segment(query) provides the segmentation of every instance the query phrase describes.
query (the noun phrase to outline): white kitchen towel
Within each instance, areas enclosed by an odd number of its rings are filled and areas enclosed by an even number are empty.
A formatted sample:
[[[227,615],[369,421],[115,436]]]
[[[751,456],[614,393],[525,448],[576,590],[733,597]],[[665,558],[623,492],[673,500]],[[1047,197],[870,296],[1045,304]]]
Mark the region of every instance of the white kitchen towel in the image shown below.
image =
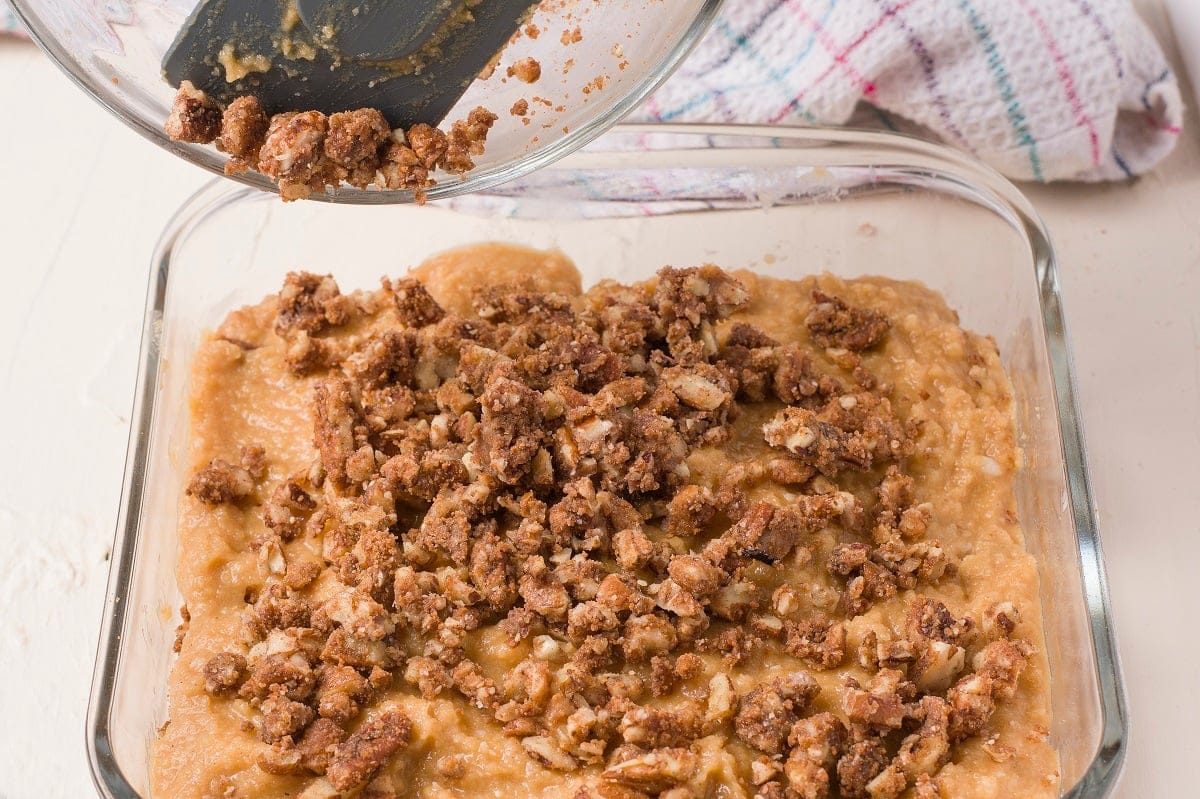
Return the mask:
[[[1183,108],[1179,88],[1163,52],[1128,0],[728,0],[711,30],[675,75],[633,115],[642,121],[694,121],[816,125],[845,125],[863,103],[889,127],[892,115],[911,121],[1014,178],[1033,181],[1122,179],[1149,170],[1170,152],[1181,130]]]

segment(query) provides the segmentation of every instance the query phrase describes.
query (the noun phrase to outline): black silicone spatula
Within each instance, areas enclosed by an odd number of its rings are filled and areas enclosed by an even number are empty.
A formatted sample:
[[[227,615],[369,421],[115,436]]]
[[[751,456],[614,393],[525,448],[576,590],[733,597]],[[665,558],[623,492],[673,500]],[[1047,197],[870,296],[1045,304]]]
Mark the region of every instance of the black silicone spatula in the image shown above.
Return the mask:
[[[379,108],[394,127],[440,123],[471,83],[510,39],[538,0],[268,0],[200,0],[163,59],[164,78],[175,87],[187,79],[223,104],[242,94],[255,94],[268,113],[296,110],[317,110],[329,113],[367,107]]]

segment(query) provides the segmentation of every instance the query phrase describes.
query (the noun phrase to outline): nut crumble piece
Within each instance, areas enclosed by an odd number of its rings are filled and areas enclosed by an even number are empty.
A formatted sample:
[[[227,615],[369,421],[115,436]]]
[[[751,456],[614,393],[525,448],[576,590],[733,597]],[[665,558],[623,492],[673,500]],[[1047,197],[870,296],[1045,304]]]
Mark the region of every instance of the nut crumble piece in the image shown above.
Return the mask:
[[[303,199],[345,183],[359,189],[412,190],[419,205],[424,202],[427,190],[437,184],[431,173],[441,169],[461,176],[475,167],[472,157],[483,154],[486,137],[497,116],[480,107],[470,112],[467,119],[453,122],[449,135],[427,124],[417,124],[406,130],[391,127],[380,109],[364,108],[325,114],[315,110],[287,111],[268,116],[253,95],[236,96],[225,109],[186,80],[180,86],[163,129],[171,140],[205,144],[215,142],[219,150],[230,155],[224,171],[230,175],[256,170],[277,183],[283,201]],[[537,80],[536,62],[520,64],[517,73],[522,79]]]
[[[220,125],[220,134],[216,140],[217,148],[231,157],[225,169],[229,175],[257,168],[259,152],[265,142],[270,125],[270,118],[266,115],[257,99],[251,96],[243,96],[235,99],[224,110]]]
[[[188,81],[184,81],[180,87],[164,127],[165,131],[171,140],[205,144],[212,142],[220,134],[222,125],[222,113],[220,107],[204,93]]]
[[[535,59],[527,57],[516,62],[507,69],[507,73],[509,77],[515,77],[522,82],[527,84],[536,82],[541,77],[541,64]]]
[[[333,746],[329,762],[326,768],[326,777],[331,785],[339,791],[346,791],[364,782],[380,768],[393,754],[407,746],[411,738],[412,724],[406,715],[398,710],[390,709],[384,711],[364,724],[343,742]]]

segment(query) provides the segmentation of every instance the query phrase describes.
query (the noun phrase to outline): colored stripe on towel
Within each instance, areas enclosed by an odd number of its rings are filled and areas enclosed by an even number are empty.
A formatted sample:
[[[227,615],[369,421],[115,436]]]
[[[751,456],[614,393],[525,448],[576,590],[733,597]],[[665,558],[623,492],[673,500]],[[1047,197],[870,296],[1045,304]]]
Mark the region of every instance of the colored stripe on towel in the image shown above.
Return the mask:
[[[648,104],[648,110],[657,121],[667,122],[710,102],[714,102],[722,95],[782,82],[805,61],[816,43],[816,36],[810,32],[808,39],[788,64],[781,70],[769,64],[766,65],[769,80],[729,84],[718,89],[710,88],[682,105],[663,112],[654,104]],[[750,44],[748,36],[738,36],[723,19],[719,19],[714,27],[733,43],[734,50],[744,56],[757,58],[759,63],[763,63],[756,49]],[[817,126],[822,122],[809,111],[801,109],[799,113],[806,122]],[[831,0],[820,18],[822,24],[827,21],[837,4],[837,0]],[[775,8],[779,8],[793,0],[782,0]]]
[[[851,42],[846,46],[825,71],[820,74],[813,82],[799,90],[796,97],[784,107],[770,118],[772,125],[780,122],[796,109],[805,95],[824,81],[847,56],[878,32],[890,17],[895,13],[910,5],[915,0],[905,0],[892,9],[881,15],[872,25],[865,29]]]
[[[926,89],[933,98],[933,103],[946,130],[966,149],[974,155],[975,149],[962,133],[953,119],[937,78],[935,60],[924,42],[901,14],[894,10],[894,5],[886,0],[876,0],[877,5],[881,5],[885,11],[892,11],[894,20],[897,26],[905,35],[911,48],[921,67]]]
[[[987,58],[987,62],[1006,108],[1006,114],[1018,138],[1018,143],[1027,148],[1032,174],[1036,181],[1043,183],[1044,179],[1035,139],[1028,127],[1027,121],[998,47],[985,21],[969,0],[960,0],[959,7],[966,15],[974,33]]]
[[[1065,57],[1059,47],[1057,41],[1042,15],[1025,0],[1017,0],[1018,5],[1034,22],[1050,53],[1077,124],[1085,128],[1089,137],[1093,164],[1098,166],[1101,162],[1099,138],[1095,125],[1086,111],[1078,94],[1075,78]]]

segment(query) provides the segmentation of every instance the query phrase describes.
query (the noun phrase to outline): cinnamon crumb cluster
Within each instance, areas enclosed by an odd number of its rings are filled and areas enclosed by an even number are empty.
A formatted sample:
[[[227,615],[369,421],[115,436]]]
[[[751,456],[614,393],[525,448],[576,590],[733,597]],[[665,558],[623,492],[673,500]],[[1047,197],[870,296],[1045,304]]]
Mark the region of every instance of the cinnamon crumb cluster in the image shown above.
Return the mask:
[[[270,454],[248,444],[238,464],[215,460],[195,475],[187,490],[200,503],[259,505],[265,533],[253,542],[266,585],[247,597],[240,638],[204,666],[205,690],[219,701],[249,702],[263,771],[310,778],[304,797],[408,795],[385,766],[409,746],[412,721],[383,697],[388,690],[458,698],[516,740],[545,769],[595,774],[574,799],[699,799],[708,736],[724,736],[745,767],[746,792],[765,799],[940,797],[935,779],[960,742],[985,734],[997,705],[1011,698],[1033,648],[1015,635],[1021,618],[1013,603],[994,604],[982,617],[959,616],[920,590],[955,575],[956,561],[927,535],[931,507],[917,501],[907,466],[919,429],[896,415],[886,387],[863,365],[861,353],[886,345],[888,317],[817,291],[803,319],[811,344],[781,344],[756,327],[730,319],[749,299],[744,285],[718,268],[660,270],[656,281],[630,286],[605,281],[579,299],[518,284],[481,288],[469,319],[446,311],[416,279],[387,280],[372,297],[343,295],[332,277],[293,272],[278,295],[275,323],[291,373],[314,381],[310,407],[316,458],[309,469],[270,485],[265,477]],[[714,489],[690,482],[689,453],[731,443],[734,419],[765,410],[760,434],[773,457],[734,463]],[[913,591],[902,630],[885,640],[872,631],[852,646],[845,623],[902,591]],[[471,657],[469,641],[489,627],[530,654],[495,680]],[[816,562],[841,589],[835,613],[813,613],[799,581],[775,578]],[[767,654],[790,657],[795,667],[739,692],[733,678]],[[364,337],[338,337],[338,329],[386,311],[396,321]],[[849,665],[859,668],[826,697],[813,674]],[[300,537],[319,542],[320,557],[288,559],[283,545]],[[469,764],[446,757],[433,765],[444,780],[461,778]],[[787,502],[752,499],[754,487],[787,486]],[[308,590],[318,578],[335,580],[336,590],[317,603]],[[842,483],[850,476],[875,486],[866,501]],[[835,529],[840,543],[822,549],[815,534]],[[724,667],[709,673],[701,655],[720,655]],[[818,350],[839,368],[818,366]]]
[[[385,190],[409,189],[423,204],[426,191],[437,183],[431,175],[438,169],[461,176],[476,167],[472,157],[483,154],[486,137],[497,116],[479,106],[464,119],[453,123],[448,133],[422,123],[405,130],[392,128],[378,109],[366,108],[326,115],[318,111],[288,112],[267,116],[257,98],[249,95],[236,98],[225,108],[186,80],[180,87],[164,128],[171,141],[207,144],[215,142],[218,149],[231,157],[225,166],[227,175],[255,170],[277,182],[284,201],[302,199],[344,183],[362,189],[373,186]]]

